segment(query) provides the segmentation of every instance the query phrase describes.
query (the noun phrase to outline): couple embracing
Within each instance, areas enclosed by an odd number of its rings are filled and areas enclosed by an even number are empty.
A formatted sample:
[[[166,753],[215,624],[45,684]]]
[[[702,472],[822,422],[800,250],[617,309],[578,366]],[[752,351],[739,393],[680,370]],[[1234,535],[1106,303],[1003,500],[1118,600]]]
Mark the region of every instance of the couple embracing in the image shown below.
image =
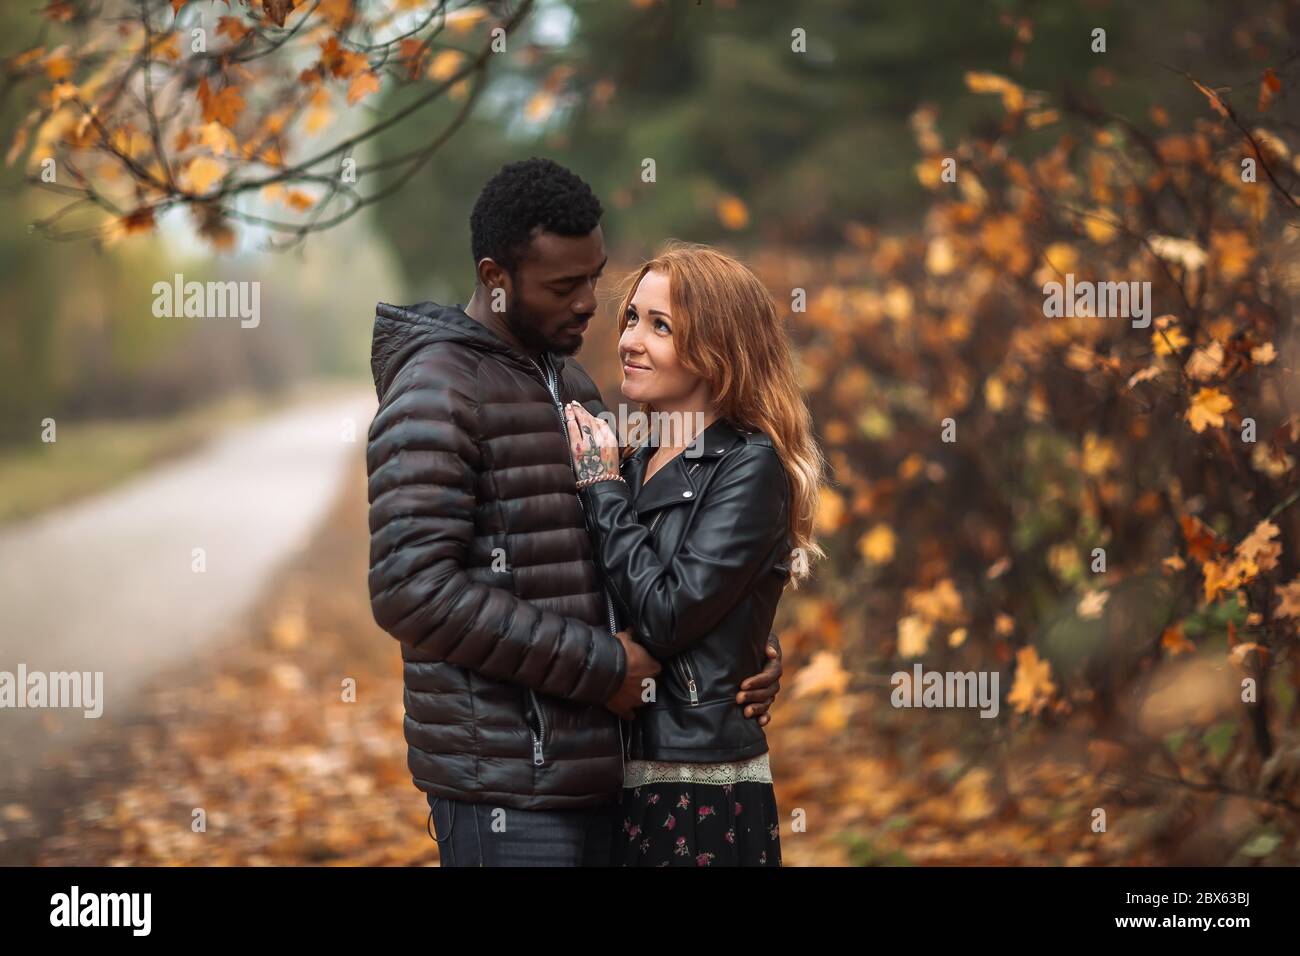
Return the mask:
[[[582,179],[549,160],[533,159],[504,166],[483,188],[470,217],[476,289],[466,306],[378,304],[371,361],[379,400],[367,447],[370,542],[369,585],[374,618],[402,647],[408,768],[428,800],[442,866],[780,866],[780,826],[763,728],[781,676],[780,648],[771,629],[778,601],[818,553],[812,525],[823,466],[775,300],[745,265],[708,247],[672,243],[628,278],[617,310],[623,397],[647,413],[685,426],[621,446],[596,386],[573,358],[597,309],[596,288],[607,262],[599,202]]]

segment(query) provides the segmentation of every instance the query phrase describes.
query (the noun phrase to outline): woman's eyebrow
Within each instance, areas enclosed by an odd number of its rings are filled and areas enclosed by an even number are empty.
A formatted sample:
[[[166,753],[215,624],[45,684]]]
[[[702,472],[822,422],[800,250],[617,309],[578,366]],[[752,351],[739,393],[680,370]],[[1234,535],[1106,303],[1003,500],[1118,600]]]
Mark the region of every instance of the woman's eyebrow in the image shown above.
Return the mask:
[[[646,312],[650,315],[654,315],[658,316],[662,319],[672,320],[672,316],[665,312],[658,310],[658,308],[647,308]],[[637,303],[628,302],[628,312],[638,312],[637,307]]]
[[[655,315],[671,320],[671,315],[661,310],[653,309],[648,309],[647,311],[649,315]],[[629,303],[628,310],[634,312],[639,312],[638,307],[633,303]]]

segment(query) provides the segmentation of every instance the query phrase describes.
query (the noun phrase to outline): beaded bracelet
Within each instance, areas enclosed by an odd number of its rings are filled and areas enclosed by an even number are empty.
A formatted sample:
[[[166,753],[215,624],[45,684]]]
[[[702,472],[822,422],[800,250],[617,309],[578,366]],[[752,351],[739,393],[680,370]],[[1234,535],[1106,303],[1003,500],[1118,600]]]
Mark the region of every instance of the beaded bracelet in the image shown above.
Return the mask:
[[[578,489],[582,489],[599,482],[616,480],[626,482],[626,481],[621,475],[609,474],[605,474],[579,480],[575,483]]]

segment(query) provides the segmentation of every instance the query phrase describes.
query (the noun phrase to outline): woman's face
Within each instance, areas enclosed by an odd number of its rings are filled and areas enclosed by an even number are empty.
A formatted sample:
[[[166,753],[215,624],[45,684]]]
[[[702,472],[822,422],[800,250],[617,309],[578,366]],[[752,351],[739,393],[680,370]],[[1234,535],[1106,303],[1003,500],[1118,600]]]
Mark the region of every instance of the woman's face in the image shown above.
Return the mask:
[[[674,320],[671,314],[669,277],[663,273],[649,271],[641,279],[629,305],[625,327],[619,341],[619,352],[623,365],[622,394],[630,400],[661,409],[695,407],[703,405],[709,389],[704,381],[686,370],[680,363],[673,337]]]

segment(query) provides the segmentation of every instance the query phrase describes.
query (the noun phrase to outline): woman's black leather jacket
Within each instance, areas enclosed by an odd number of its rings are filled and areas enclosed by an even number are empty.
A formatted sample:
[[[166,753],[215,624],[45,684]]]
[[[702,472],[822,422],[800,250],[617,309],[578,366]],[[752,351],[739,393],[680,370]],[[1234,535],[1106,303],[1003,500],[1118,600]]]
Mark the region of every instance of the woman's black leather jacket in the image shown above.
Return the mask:
[[[626,623],[635,628],[634,639],[664,666],[653,687],[655,699],[635,711],[629,744],[631,758],[687,762],[738,761],[767,751],[764,731],[734,703],[741,680],[763,669],[765,646],[778,602],[790,574],[789,489],[786,473],[769,438],[719,419],[710,425],[695,444],[668,462],[647,483],[642,480],[653,446],[644,446],[623,461],[621,472],[627,482],[601,481],[583,490],[601,567]]]

